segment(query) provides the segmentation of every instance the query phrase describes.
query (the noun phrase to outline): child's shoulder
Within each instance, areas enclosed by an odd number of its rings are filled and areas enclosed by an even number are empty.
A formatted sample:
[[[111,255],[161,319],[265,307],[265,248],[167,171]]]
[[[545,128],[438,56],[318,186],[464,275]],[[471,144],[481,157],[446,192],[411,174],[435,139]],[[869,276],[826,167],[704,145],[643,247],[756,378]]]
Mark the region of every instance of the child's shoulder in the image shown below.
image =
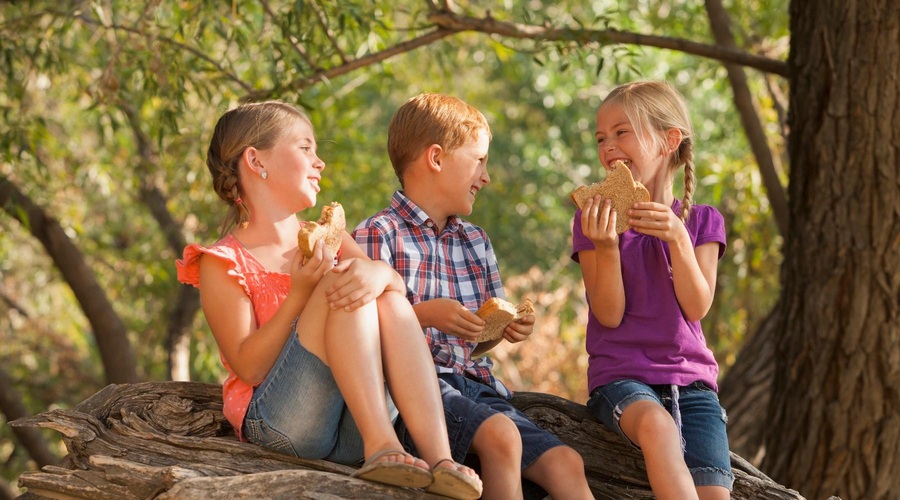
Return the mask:
[[[397,227],[400,221],[400,216],[391,207],[387,207],[365,219],[357,225],[357,229],[372,228],[388,229]]]
[[[695,224],[701,224],[706,225],[711,223],[714,224],[724,223],[724,218],[723,216],[716,207],[710,205],[700,204],[692,205],[689,220],[693,220]]]

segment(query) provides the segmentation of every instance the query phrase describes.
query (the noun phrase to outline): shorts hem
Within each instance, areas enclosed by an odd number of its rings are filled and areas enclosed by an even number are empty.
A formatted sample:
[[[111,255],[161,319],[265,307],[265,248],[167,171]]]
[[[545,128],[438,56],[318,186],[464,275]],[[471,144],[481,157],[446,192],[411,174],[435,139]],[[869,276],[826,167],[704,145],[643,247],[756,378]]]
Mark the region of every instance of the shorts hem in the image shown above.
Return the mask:
[[[726,488],[730,491],[733,491],[734,476],[731,472],[715,467],[703,467],[690,470],[695,486],[718,486]]]

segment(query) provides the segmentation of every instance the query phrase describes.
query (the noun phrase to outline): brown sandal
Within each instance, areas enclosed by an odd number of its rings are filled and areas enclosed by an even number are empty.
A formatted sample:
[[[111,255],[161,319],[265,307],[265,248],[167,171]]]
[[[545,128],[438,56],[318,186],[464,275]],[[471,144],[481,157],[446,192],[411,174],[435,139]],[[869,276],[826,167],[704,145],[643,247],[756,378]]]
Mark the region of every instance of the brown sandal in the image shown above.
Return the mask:
[[[387,455],[396,455],[411,456],[402,450],[386,449],[378,452],[368,458],[360,469],[352,474],[351,477],[357,478],[400,487],[421,488],[429,486],[432,482],[433,477],[429,471],[411,464],[391,461],[377,461]]]
[[[482,485],[479,480],[466,474],[458,469],[461,466],[451,459],[442,459],[435,464],[431,469],[431,473],[433,477],[433,482],[425,491],[432,494],[440,495],[459,500],[472,500],[480,498],[482,493]],[[451,462],[455,467],[437,467],[444,462]]]

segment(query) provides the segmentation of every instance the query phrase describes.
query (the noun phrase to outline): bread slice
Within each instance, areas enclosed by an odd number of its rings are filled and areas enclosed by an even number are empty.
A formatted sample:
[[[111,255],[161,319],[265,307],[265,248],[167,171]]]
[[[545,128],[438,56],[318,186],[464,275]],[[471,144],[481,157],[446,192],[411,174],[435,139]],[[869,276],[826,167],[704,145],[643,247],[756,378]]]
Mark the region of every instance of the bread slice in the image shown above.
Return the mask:
[[[628,223],[627,211],[635,202],[650,201],[650,194],[644,185],[634,180],[630,169],[621,161],[616,161],[611,167],[606,177],[603,181],[586,186],[580,186],[571,193],[571,197],[579,209],[582,209],[587,200],[598,194],[604,199],[610,199],[612,208],[616,211],[616,234],[622,234],[631,227]]]
[[[512,322],[535,313],[532,301],[526,298],[523,303],[517,307],[505,300],[500,298],[494,297],[485,302],[475,313],[484,320],[486,324],[482,333],[474,342],[486,342],[502,338],[504,329]]]
[[[336,256],[340,248],[346,224],[344,209],[339,203],[334,202],[329,205],[323,206],[319,222],[307,222],[303,225],[298,233],[298,245],[301,252],[306,259],[312,256],[316,242],[323,238],[326,249]]]

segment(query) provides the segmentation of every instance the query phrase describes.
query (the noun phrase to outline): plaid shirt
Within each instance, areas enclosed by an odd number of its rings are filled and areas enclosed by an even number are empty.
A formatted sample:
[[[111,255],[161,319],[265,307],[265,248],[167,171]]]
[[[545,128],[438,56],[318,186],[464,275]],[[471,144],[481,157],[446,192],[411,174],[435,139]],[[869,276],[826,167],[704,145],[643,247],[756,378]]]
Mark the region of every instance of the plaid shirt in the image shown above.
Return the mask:
[[[450,217],[446,227],[438,234],[436,224],[416,205],[398,190],[392,197],[391,206],[362,222],[353,232],[354,238],[371,258],[387,262],[402,276],[407,286],[407,297],[413,305],[438,298],[452,298],[473,311],[491,297],[505,298],[498,267],[489,239],[483,229],[455,216]],[[438,373],[450,373],[461,374],[490,386],[507,399],[513,394],[491,373],[492,362],[487,356],[473,360],[471,356],[477,344],[444,333],[433,327],[427,327],[425,333]]]

